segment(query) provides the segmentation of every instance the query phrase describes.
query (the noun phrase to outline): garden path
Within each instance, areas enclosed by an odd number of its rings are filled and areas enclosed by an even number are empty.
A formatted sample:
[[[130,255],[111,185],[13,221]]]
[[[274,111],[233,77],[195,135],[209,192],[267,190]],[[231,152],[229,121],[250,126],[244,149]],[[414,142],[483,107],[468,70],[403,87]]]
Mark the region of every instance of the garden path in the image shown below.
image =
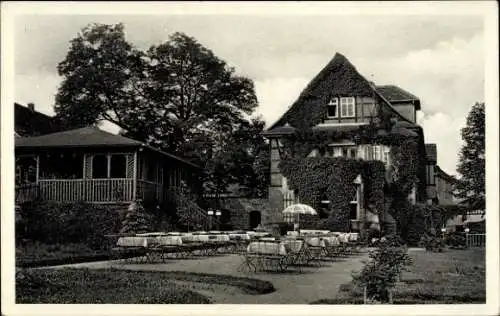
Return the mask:
[[[250,272],[239,272],[238,267],[243,260],[237,255],[222,255],[197,259],[169,260],[165,263],[151,264],[126,264],[115,261],[108,261],[56,266],[51,268],[61,268],[65,267],[101,269],[112,268],[147,271],[184,271],[188,272],[218,274],[254,278],[269,281],[274,285],[276,291],[272,293],[263,295],[254,295],[226,293],[214,293],[210,295],[216,304],[307,304],[317,300],[335,297],[341,284],[351,282],[351,271],[359,271],[363,265],[362,260],[367,258],[367,254],[365,253],[331,261],[322,262],[321,267],[304,267],[302,273],[292,270],[290,272],[278,273],[260,272],[256,273]]]

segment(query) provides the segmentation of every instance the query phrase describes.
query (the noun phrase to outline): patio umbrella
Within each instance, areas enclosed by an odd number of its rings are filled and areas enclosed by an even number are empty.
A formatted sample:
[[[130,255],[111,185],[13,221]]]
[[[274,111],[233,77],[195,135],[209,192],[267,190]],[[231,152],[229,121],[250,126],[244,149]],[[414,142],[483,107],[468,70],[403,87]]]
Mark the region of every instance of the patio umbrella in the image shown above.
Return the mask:
[[[317,213],[311,206],[304,204],[295,204],[287,207],[283,212],[283,214],[288,214],[293,215],[297,214],[298,216],[298,221],[298,225],[300,221],[300,214],[311,215],[317,215]]]

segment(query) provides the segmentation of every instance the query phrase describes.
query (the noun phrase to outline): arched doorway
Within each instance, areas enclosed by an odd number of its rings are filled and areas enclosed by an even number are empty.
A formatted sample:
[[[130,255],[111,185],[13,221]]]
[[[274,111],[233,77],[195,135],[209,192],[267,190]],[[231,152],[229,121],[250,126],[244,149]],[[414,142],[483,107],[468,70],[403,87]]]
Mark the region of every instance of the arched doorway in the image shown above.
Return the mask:
[[[261,212],[259,211],[251,211],[249,214],[250,230],[256,228],[260,223],[261,225]]]

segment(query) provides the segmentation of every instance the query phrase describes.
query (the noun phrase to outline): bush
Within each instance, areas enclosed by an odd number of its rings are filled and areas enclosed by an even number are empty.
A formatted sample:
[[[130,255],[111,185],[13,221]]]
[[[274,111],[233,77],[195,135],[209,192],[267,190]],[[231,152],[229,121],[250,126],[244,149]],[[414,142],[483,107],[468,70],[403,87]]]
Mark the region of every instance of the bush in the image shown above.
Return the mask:
[[[428,251],[437,252],[442,252],[444,248],[444,241],[441,237],[435,236],[431,234],[423,234],[425,235],[421,237],[420,244],[419,242],[420,247],[424,248]]]
[[[116,210],[108,207],[92,205],[82,202],[66,203],[44,202],[38,201],[22,205],[22,218],[16,226],[16,237],[18,240],[23,239],[29,239],[51,244],[83,243],[94,249],[98,249],[105,246],[108,240],[104,235],[118,232],[119,226],[119,215]]]
[[[452,233],[445,238],[445,244],[449,246],[450,248],[455,249],[462,249],[466,248],[466,237],[461,233]]]
[[[146,211],[143,205],[141,199],[130,204],[127,210],[124,221],[122,223],[122,227],[120,233],[130,234],[145,233],[151,231],[151,220],[150,216]]]
[[[369,253],[370,261],[366,263],[361,272],[353,275],[353,279],[354,283],[362,287],[366,288],[367,302],[389,302],[389,290],[394,287],[400,276],[401,271],[407,266],[412,264],[411,258],[407,255],[407,249],[401,245],[401,239],[397,236],[386,236],[383,241],[378,243],[379,247],[374,251]]]

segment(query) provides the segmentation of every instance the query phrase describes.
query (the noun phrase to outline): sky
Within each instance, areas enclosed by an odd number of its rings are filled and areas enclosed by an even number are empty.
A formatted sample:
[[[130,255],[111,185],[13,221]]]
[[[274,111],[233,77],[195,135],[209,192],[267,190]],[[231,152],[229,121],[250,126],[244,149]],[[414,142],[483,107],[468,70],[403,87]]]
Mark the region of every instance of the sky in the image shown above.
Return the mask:
[[[312,16],[302,15],[153,15],[25,15],[15,17],[14,45],[15,57],[15,101],[24,104],[33,101],[38,111],[53,115],[54,96],[62,78],[57,75],[57,64],[63,60],[68,50],[70,41],[88,23],[124,23],[127,40],[135,46],[144,49],[167,40],[169,35],[175,32],[183,32],[195,38],[234,68],[237,73],[249,77],[254,81],[259,105],[256,111],[270,125],[282,115],[314,76],[339,52],[348,58],[362,75],[379,85],[395,84],[421,98],[422,110],[417,113],[418,122],[424,129],[425,143],[437,143],[439,166],[450,174],[455,174],[459,150],[462,144],[460,130],[464,126],[467,114],[474,102],[484,102],[485,61],[483,20],[481,16],[433,15],[336,15],[334,10],[331,15]]]

